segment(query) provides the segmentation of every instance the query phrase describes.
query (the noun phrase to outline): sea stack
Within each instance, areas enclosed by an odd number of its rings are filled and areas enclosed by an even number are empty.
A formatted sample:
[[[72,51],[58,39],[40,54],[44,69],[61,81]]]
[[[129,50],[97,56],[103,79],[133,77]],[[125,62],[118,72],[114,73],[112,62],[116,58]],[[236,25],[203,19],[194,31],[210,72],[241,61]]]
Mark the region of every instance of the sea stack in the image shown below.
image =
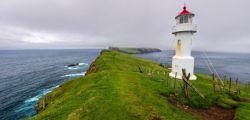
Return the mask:
[[[178,14],[175,18],[176,20],[176,24],[173,28],[172,34],[174,34],[174,36],[176,47],[176,52],[172,59],[172,71],[170,74],[171,77],[177,77],[178,79],[182,79],[182,69],[185,69],[187,73],[190,73],[191,77],[190,76],[190,80],[195,80],[198,78],[193,74],[194,70],[194,59],[191,55],[192,42],[193,38],[193,34],[197,32],[197,27],[194,23],[193,25],[193,17],[196,16],[192,13],[188,11],[186,6],[184,6],[183,9],[183,11]]]

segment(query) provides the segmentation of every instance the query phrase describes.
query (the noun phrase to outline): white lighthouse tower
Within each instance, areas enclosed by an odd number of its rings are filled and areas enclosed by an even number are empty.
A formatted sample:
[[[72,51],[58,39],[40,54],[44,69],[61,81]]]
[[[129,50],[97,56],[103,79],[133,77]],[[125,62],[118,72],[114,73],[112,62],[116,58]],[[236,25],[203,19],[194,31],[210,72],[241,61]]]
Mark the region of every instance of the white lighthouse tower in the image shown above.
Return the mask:
[[[187,10],[186,6],[184,6],[183,9],[183,11],[181,12],[175,17],[176,21],[176,26],[173,27],[172,35],[173,33],[174,35],[174,36],[176,47],[176,52],[172,59],[172,71],[170,74],[171,77],[175,77],[175,75],[178,79],[182,79],[182,69],[186,69],[186,72],[191,74],[190,80],[195,80],[197,79],[195,75],[193,74],[194,68],[194,59],[191,55],[192,42],[193,38],[193,34],[197,32],[197,27],[194,23],[193,25],[193,20],[192,20],[195,15]],[[177,72],[177,77],[176,75]]]

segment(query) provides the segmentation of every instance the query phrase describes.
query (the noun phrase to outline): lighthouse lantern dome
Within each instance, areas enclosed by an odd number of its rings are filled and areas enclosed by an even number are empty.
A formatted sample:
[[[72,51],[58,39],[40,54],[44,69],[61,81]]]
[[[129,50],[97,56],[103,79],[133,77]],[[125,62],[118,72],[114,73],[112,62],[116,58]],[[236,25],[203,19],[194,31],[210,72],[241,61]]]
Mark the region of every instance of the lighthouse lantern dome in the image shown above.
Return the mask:
[[[183,9],[184,10],[180,12],[175,18],[177,22],[177,24],[192,23],[192,19],[195,15],[192,13],[188,11],[186,6],[184,6]]]

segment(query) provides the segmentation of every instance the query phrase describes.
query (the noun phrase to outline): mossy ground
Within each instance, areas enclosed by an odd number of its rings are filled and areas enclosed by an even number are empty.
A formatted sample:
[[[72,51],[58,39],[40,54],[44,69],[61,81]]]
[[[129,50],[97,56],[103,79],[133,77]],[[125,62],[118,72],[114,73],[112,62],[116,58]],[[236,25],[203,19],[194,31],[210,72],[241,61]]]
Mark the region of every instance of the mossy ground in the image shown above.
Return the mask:
[[[167,76],[170,71],[168,69],[161,67],[158,63],[121,53],[114,51],[103,51],[99,57],[91,65],[86,76],[71,80],[63,84],[52,92],[48,94],[39,101],[37,107],[40,113],[29,119],[40,120],[46,120],[50,119],[61,120],[82,120],[86,119],[95,120],[121,120],[146,119],[150,120],[154,119],[179,120],[194,120],[205,119],[201,116],[198,116],[192,113],[183,110],[172,105],[168,100],[170,94],[174,92],[177,94],[177,99],[181,102],[190,106],[204,109],[216,104],[216,101],[220,98],[227,98],[231,99],[231,96],[227,94],[227,92],[214,93],[213,88],[213,82],[210,76],[199,74],[197,74],[198,80],[191,82],[201,92],[205,95],[206,99],[203,99],[198,96],[190,89],[190,94],[191,98],[187,100],[182,97],[180,85],[182,84],[182,81],[177,81],[177,88],[173,89],[174,83],[174,79],[167,79]],[[235,118],[241,120],[250,119],[250,102],[239,103]],[[249,90],[242,86],[241,94],[240,97],[248,98],[250,97]],[[46,98],[47,107],[43,110],[42,108],[43,100]]]

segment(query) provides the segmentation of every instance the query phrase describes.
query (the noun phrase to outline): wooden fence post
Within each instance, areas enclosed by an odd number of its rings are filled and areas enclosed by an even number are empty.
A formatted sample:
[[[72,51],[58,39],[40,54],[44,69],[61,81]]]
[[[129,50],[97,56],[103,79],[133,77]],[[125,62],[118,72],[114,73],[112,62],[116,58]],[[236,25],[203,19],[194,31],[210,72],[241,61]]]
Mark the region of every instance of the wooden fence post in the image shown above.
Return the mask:
[[[186,70],[184,69],[182,69],[182,73],[183,73],[182,79],[184,80],[183,89],[184,96],[185,98],[189,98],[188,87],[188,81],[189,81],[191,74],[190,76],[190,72],[187,76],[186,74]],[[185,82],[185,80],[186,80],[186,81]]]
[[[213,72],[212,76],[213,84],[213,88],[214,92],[216,92],[215,87],[215,76]]]
[[[182,78],[184,82],[183,87],[183,91],[186,98],[189,98],[188,87],[189,85],[190,89],[191,87],[193,91],[194,89],[194,92],[198,94],[198,95],[204,99],[205,98],[203,94],[202,93],[198,91],[199,90],[195,88],[189,81],[191,74],[190,76],[190,72],[187,77],[185,69],[182,69],[183,74]]]
[[[225,89],[226,85],[226,75],[224,75],[224,84],[223,89]]]
[[[250,82],[248,82],[248,91],[250,88]]]
[[[249,88],[250,82],[248,82],[247,81],[246,86],[247,91],[250,91],[249,90]],[[250,92],[248,92],[246,92],[248,93]]]
[[[196,93],[201,97],[204,99],[205,98],[203,94],[202,93],[198,91],[199,90],[195,88],[189,81],[190,75],[191,77],[190,72],[187,77],[185,69],[182,69],[183,74],[182,78],[184,82],[183,87],[183,91],[185,96],[189,97],[188,90],[188,86],[194,90],[195,92]]]
[[[138,66],[139,72],[142,73],[143,73],[143,68],[142,70],[141,66]]]
[[[176,89],[177,76],[177,71],[175,74],[175,80],[174,85],[174,89]]]
[[[240,95],[240,88],[239,79],[237,77],[236,82],[236,91],[237,95]]]
[[[232,79],[230,76],[229,87],[229,93],[231,93],[231,89]]]
[[[169,74],[167,74],[167,87],[169,87]]]

